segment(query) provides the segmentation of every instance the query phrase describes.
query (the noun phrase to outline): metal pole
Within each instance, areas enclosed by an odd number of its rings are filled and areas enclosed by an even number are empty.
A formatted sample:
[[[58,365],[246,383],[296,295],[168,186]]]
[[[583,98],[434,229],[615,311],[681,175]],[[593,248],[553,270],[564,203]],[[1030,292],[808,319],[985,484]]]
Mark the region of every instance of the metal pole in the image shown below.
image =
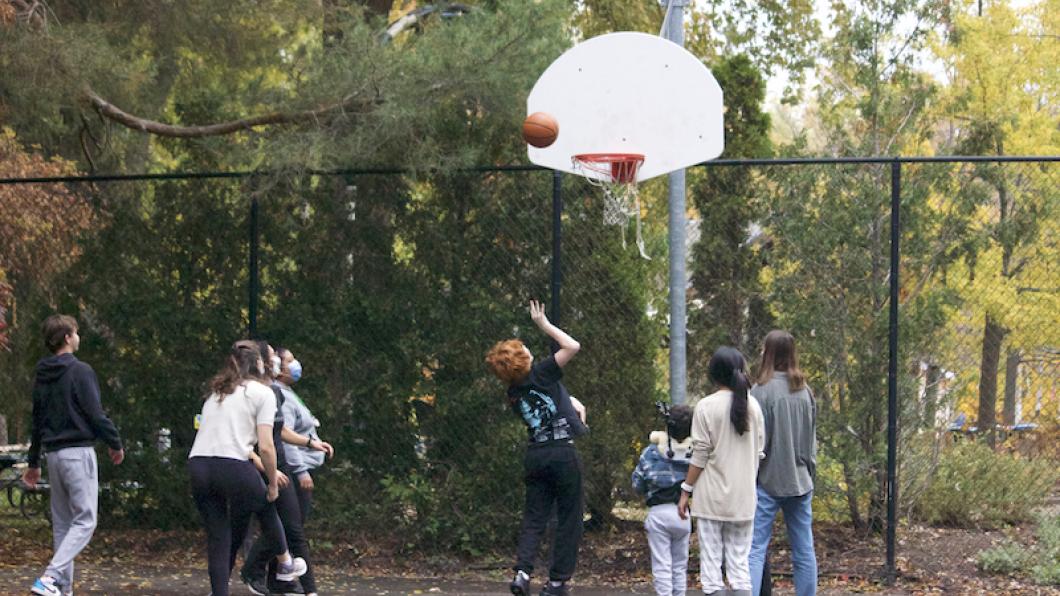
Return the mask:
[[[686,387],[687,382],[686,341],[686,222],[685,169],[669,173],[669,219],[668,223],[669,249],[670,344],[670,399],[672,404],[683,404],[687,402]],[[663,0],[663,5],[667,7],[665,38],[683,47],[684,43],[683,18],[685,6],[688,0]],[[681,102],[681,97],[673,100]]]
[[[562,192],[563,172],[555,170],[552,176],[552,251],[551,274],[551,321],[559,327],[561,320],[561,314],[560,303],[562,283],[562,215],[563,211]]]
[[[891,202],[889,330],[888,395],[887,461],[887,511],[885,580],[890,586],[896,579],[896,515],[898,492],[896,473],[898,409],[898,378],[899,298],[900,230],[901,162],[896,160],[891,163]]]
[[[253,198],[250,209],[249,240],[249,273],[248,334],[250,338],[257,338],[257,326],[259,291],[259,231],[258,227],[259,203],[257,198]]]

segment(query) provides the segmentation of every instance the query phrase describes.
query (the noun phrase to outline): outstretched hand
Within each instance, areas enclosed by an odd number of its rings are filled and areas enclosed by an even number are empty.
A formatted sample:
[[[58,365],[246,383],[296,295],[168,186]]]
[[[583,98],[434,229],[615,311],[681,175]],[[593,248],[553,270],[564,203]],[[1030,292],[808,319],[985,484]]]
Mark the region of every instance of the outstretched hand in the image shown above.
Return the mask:
[[[531,319],[539,328],[542,328],[549,323],[549,321],[545,313],[544,305],[540,302],[536,300],[531,300],[529,307]]]

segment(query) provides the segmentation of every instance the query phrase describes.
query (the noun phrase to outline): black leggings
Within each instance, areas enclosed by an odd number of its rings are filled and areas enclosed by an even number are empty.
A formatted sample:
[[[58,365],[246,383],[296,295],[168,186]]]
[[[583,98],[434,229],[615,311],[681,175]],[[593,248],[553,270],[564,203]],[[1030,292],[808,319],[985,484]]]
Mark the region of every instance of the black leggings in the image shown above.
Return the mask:
[[[291,484],[279,490],[279,496],[274,505],[282,524],[291,553],[294,557],[301,557],[306,561],[307,571],[300,579],[305,593],[313,593],[317,591],[310,561],[309,548],[303,525],[303,515],[295,477],[291,474]],[[266,573],[272,574],[275,564],[275,558],[268,553],[270,542],[263,533],[254,543],[247,557],[244,569],[244,575],[256,579],[264,579]]]
[[[525,571],[528,575],[532,572],[539,545],[547,526],[554,504],[557,512],[557,525],[552,548],[552,560],[548,578],[557,581],[568,581],[574,572],[583,526],[583,506],[581,461],[573,445],[566,442],[529,447],[524,458],[526,498],[521,531],[518,542],[516,570]]]
[[[266,486],[260,474],[250,461],[216,457],[194,457],[187,460],[194,500],[203,519],[208,541],[208,566],[213,596],[229,596],[228,583],[238,550],[246,534],[250,516],[257,512],[263,535],[270,540],[264,550],[268,556],[276,556],[288,550],[282,527],[274,508],[267,507]]]
[[[313,490],[307,490],[303,489],[297,479],[296,475],[292,475],[291,480],[292,484],[295,488],[301,512],[303,526],[308,523],[308,518],[312,509],[313,495]]]

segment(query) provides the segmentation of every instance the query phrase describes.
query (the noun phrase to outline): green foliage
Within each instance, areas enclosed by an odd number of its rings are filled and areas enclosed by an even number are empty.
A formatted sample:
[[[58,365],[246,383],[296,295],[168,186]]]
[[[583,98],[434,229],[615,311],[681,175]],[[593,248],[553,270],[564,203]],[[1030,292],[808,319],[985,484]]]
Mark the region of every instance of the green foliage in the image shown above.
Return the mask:
[[[707,362],[715,349],[722,345],[734,345],[750,358],[759,348],[758,343],[770,327],[770,317],[763,302],[759,274],[762,267],[761,244],[750,240],[750,227],[766,207],[760,199],[766,181],[750,168],[706,168],[692,173],[690,186],[692,203],[698,212],[700,238],[692,247],[692,262],[689,327],[688,356],[690,362]],[[726,97],[724,158],[767,157],[773,152],[769,137],[770,117],[761,109],[765,96],[765,81],[746,56],[738,55],[718,62],[712,70]],[[704,395],[710,386],[704,366],[693,366],[688,369],[692,390]]]
[[[928,523],[961,526],[981,526],[990,527],[1029,520],[1035,508],[1041,505],[1060,476],[1053,462],[1045,459],[1027,460],[1015,455],[996,453],[986,446],[969,441],[957,445],[943,454],[931,483],[916,507],[916,515]]]
[[[1038,516],[1038,526],[1036,530],[1036,542],[1032,545],[1021,544],[1008,540],[1000,545],[980,552],[977,556],[977,566],[985,572],[995,574],[1017,574],[1030,575],[1036,583],[1043,585],[1060,585],[1060,516],[1054,514],[1049,515],[1045,514]]]
[[[976,558],[977,567],[986,573],[997,574],[1009,574],[1023,570],[1032,557],[1025,547],[1011,542],[1007,542],[1001,545],[980,552]]]

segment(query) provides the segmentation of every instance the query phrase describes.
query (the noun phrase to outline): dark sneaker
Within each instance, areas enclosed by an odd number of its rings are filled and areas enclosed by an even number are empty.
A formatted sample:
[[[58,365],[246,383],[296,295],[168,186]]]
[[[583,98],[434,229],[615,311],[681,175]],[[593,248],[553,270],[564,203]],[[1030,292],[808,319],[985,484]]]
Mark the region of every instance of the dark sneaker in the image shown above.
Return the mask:
[[[522,571],[518,571],[513,579],[510,583],[510,591],[515,596],[531,596],[529,575]]]
[[[554,586],[548,581],[542,589],[539,596],[569,596],[570,593],[567,587],[566,583],[561,584],[558,586]]]
[[[241,581],[245,584],[250,592],[258,596],[267,596],[269,592],[264,578],[253,578],[244,574],[240,574]]]
[[[302,584],[296,581],[270,581],[268,585],[268,593],[272,596],[301,596],[306,593],[302,588]]]
[[[301,596],[305,594],[305,592],[298,581],[283,582],[275,582],[269,581],[268,586],[269,594],[273,596]]]

